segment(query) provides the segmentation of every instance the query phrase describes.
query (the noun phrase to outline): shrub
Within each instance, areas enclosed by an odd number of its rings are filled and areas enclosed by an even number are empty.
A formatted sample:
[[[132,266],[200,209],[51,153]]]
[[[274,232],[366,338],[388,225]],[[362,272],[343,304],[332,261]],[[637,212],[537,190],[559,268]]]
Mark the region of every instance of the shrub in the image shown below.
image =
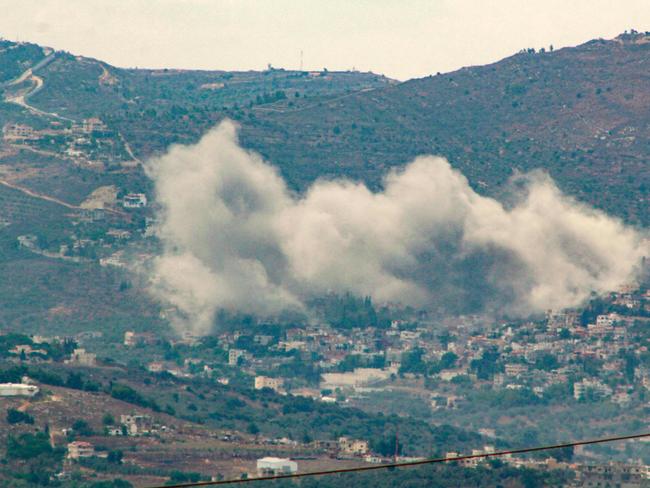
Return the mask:
[[[34,422],[34,418],[28,414],[12,408],[7,410],[7,414],[6,419],[9,424],[16,424],[20,423],[33,424]]]

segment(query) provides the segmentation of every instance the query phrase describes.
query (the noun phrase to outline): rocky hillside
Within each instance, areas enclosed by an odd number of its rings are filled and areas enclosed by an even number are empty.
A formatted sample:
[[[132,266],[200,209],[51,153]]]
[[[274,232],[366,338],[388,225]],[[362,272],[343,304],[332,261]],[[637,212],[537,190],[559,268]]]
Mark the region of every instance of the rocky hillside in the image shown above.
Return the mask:
[[[377,185],[388,167],[399,166],[422,152],[444,155],[466,175],[477,190],[493,195],[513,173],[540,168],[547,170],[564,190],[593,205],[640,225],[650,223],[647,198],[650,173],[647,169],[650,144],[650,92],[648,88],[650,61],[650,34],[623,34],[614,40],[595,40],[574,48],[540,52],[524,51],[491,65],[467,68],[399,84],[370,73],[342,72],[310,73],[272,69],[262,72],[239,72],[118,69],[96,60],[59,53],[37,71],[44,85],[28,97],[30,106],[72,120],[98,116],[127,140],[140,159],[161,151],[174,142],[191,142],[224,116],[234,118],[243,125],[242,141],[277,164],[294,187],[300,189],[320,176],[347,176]],[[10,80],[46,56],[47,50],[39,56],[34,45],[5,45],[0,53],[0,80]],[[0,122],[24,120],[37,114],[7,103],[0,106]],[[5,86],[5,100],[17,88]]]
[[[421,153],[443,154],[467,176],[474,187],[485,193],[497,193],[500,187],[513,173],[540,168],[549,172],[564,190],[589,203],[636,224],[649,225],[648,192],[650,185],[650,35],[621,35],[612,41],[595,40],[580,46],[549,52],[522,52],[492,65],[468,68],[357,94],[338,100],[265,114],[262,121],[244,124],[243,141],[277,163],[296,186],[301,187],[316,177],[345,175],[378,184],[386,168],[400,165]]]

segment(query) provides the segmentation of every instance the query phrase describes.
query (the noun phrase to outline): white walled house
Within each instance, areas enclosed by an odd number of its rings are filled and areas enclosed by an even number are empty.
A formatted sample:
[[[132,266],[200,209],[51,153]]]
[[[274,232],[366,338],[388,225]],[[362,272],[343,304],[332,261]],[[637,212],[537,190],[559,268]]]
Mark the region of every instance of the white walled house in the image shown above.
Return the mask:
[[[38,386],[26,384],[4,383],[0,385],[0,397],[21,396],[27,397],[31,397],[37,394],[39,390]]]

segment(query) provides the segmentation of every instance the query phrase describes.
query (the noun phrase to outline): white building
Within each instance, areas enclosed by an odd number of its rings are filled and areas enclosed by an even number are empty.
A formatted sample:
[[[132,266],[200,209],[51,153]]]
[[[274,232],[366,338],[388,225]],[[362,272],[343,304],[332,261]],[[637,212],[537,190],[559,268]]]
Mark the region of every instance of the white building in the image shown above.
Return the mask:
[[[255,376],[255,389],[260,390],[264,388],[269,388],[277,392],[281,391],[283,387],[283,378],[275,378],[264,376]]]
[[[512,376],[516,377],[520,376],[524,374],[528,371],[528,367],[526,364],[516,363],[505,364],[505,374],[508,376]]]
[[[606,315],[598,315],[596,319],[596,325],[603,327],[613,327],[614,323],[620,320],[620,316],[615,313],[611,313]]]
[[[341,437],[338,441],[340,451],[345,454],[352,455],[366,455],[369,451],[369,446],[367,441],[363,440],[356,439],[352,439],[347,437]]]
[[[613,392],[611,388],[598,380],[594,379],[584,379],[580,382],[576,382],[573,386],[574,392],[574,397],[577,401],[583,398],[588,390],[591,390],[596,396],[601,398],[611,396]]]
[[[321,389],[351,388],[355,388],[364,386],[389,379],[394,370],[390,370],[374,368],[357,368],[353,371],[344,373],[326,373],[322,374]]]
[[[108,130],[107,126],[98,118],[90,118],[88,119],[84,119],[80,129],[86,134],[90,134],[94,132],[103,132]]]
[[[68,451],[67,456],[70,459],[77,459],[91,457],[95,455],[94,447],[91,443],[82,441],[76,441],[68,443],[67,448]]]
[[[123,201],[123,207],[128,208],[142,208],[147,206],[147,198],[145,194],[141,193],[132,193],[124,196]]]
[[[617,404],[622,407],[626,406],[630,403],[631,399],[631,395],[626,392],[622,391],[616,393],[612,395],[611,400],[613,403]]]
[[[77,348],[72,352],[70,359],[65,361],[66,363],[71,364],[78,364],[84,366],[96,366],[96,354],[92,353],[88,353],[85,349],[81,348]]]
[[[38,240],[35,235],[28,234],[26,235],[21,235],[17,237],[17,242],[18,240],[19,247],[29,249],[37,249]]]
[[[160,373],[164,371],[165,367],[163,363],[161,362],[151,362],[147,365],[147,369],[149,372],[156,373]]]
[[[228,364],[231,366],[237,366],[238,364],[239,358],[247,359],[247,353],[245,350],[235,349],[231,349],[229,350],[228,359]]]
[[[285,458],[265,457],[257,460],[257,471],[259,476],[263,476],[287,474],[292,474],[297,472],[298,468],[297,463]]]
[[[17,396],[21,396],[32,397],[38,393],[39,389],[37,386],[28,384],[2,383],[4,384],[0,384],[0,397]]]
[[[148,415],[120,415],[120,423],[126,427],[127,435],[134,436],[151,433],[153,427],[153,419]]]
[[[31,139],[35,138],[35,133],[33,128],[29,126],[25,125],[17,124],[8,124],[3,127],[3,135],[5,140],[18,140]]]
[[[466,374],[466,370],[462,369],[453,369],[449,370],[444,370],[440,372],[438,376],[439,376],[441,380],[446,381],[448,382],[457,377]]]

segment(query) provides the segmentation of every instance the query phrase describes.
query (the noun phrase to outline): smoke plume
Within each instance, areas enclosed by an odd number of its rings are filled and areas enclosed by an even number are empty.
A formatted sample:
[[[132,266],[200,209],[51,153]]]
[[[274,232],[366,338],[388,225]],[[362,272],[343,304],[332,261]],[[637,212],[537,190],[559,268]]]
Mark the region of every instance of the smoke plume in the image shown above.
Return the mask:
[[[515,203],[506,208],[501,202],[475,193],[464,176],[439,157],[423,156],[385,177],[383,191],[371,192],[365,185],[344,180],[315,182],[303,195],[292,195],[274,167],[238,145],[235,125],[227,120],[206,134],[195,146],[172,146],[166,154],[147,163],[147,172],[155,183],[156,199],[161,208],[157,232],[163,244],[163,252],[153,260],[151,289],[156,296],[176,307],[183,316],[182,326],[199,333],[209,332],[219,309],[266,315],[301,306],[306,297],[331,291],[368,295],[379,301],[389,301],[454,313],[479,312],[521,314],[579,305],[591,294],[615,289],[632,278],[644,252],[642,236],[619,221],[564,196],[549,178],[540,172],[521,177]]]

